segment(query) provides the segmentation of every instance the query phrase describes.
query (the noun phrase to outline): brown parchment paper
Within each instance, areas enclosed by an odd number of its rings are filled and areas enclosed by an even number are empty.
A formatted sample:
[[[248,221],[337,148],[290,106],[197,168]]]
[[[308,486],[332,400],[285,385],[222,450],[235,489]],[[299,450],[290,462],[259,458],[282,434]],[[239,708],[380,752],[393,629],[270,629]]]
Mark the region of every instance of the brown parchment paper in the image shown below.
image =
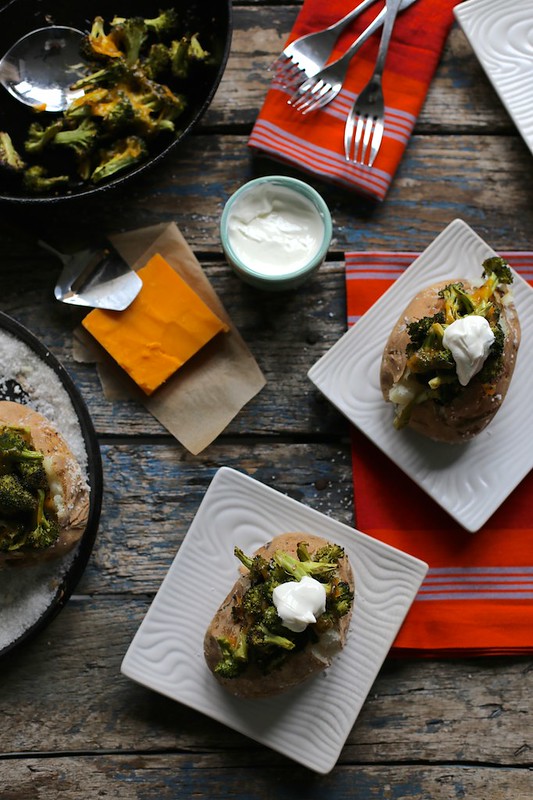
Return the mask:
[[[95,362],[106,399],[111,400],[133,398],[141,402],[152,415],[193,454],[199,454],[220,434],[246,403],[260,391],[266,381],[254,358],[227,313],[189,246],[176,225],[166,223],[108,237],[120,254],[135,269],[140,269],[154,253],[160,253],[215,313],[231,327],[229,333],[220,333],[151,396],[147,397],[82,326],[75,330],[74,347],[74,359],[83,362]]]

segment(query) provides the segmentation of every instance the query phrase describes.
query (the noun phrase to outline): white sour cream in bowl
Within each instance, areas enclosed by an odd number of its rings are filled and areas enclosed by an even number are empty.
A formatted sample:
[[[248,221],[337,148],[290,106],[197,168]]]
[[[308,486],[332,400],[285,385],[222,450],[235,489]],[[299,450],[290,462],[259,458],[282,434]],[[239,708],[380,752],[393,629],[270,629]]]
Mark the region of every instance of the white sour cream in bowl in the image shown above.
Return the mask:
[[[318,268],[325,258],[331,239],[332,227],[330,213],[323,199],[312,187],[302,181],[284,176],[270,176],[251,181],[239,189],[227,202],[221,219],[221,240],[227,260],[237,274],[245,281],[257,287],[276,291],[294,288],[302,283]]]

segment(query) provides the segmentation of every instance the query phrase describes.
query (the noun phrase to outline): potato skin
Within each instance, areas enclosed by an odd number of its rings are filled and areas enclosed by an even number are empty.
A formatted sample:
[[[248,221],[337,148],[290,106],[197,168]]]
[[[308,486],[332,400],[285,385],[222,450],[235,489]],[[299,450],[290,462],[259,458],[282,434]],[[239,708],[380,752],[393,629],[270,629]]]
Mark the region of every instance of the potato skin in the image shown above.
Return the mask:
[[[204,655],[208,666],[222,686],[233,695],[248,698],[266,698],[276,695],[302,683],[313,675],[327,668],[336,654],[341,650],[345,643],[353,610],[341,617],[334,632],[312,646],[308,645],[302,650],[293,654],[281,667],[264,676],[255,665],[251,665],[242,675],[234,678],[222,678],[213,671],[222,656],[217,639],[224,636],[235,637],[239,631],[239,625],[234,622],[231,611],[234,604],[249,589],[250,583],[247,571],[243,568],[242,573],[217,611],[206,632],[204,639]],[[311,553],[328,543],[323,538],[304,533],[291,533],[278,536],[256,551],[267,559],[271,558],[276,550],[282,550],[295,556],[298,542],[307,542]],[[346,554],[339,564],[339,577],[348,583],[353,591],[354,585],[353,573]]]
[[[10,401],[0,401],[0,425],[26,427],[30,429],[33,446],[44,454],[47,473],[55,478],[54,482],[59,489],[57,513],[61,530],[57,541],[49,547],[41,550],[24,550],[7,553],[0,553],[0,568],[5,565],[24,566],[57,558],[72,549],[82,536],[87,522],[89,510],[89,488],[82,475],[80,467],[68,446],[56,429],[44,416],[25,405]]]
[[[473,438],[489,424],[500,407],[507,393],[513,373],[520,341],[520,327],[517,312],[513,303],[500,303],[502,313],[500,319],[505,335],[503,362],[504,366],[493,393],[487,394],[475,376],[454,400],[445,406],[429,400],[414,407],[408,426],[433,440],[449,443],[463,443]],[[413,298],[398,320],[391,333],[384,349],[380,372],[381,388],[384,399],[389,402],[389,391],[402,375],[406,364],[406,349],[409,339],[406,327],[411,321],[427,316],[432,316],[443,308],[444,302],[437,293],[451,283],[462,282],[467,291],[473,287],[469,280],[460,278],[440,282],[426,288]]]

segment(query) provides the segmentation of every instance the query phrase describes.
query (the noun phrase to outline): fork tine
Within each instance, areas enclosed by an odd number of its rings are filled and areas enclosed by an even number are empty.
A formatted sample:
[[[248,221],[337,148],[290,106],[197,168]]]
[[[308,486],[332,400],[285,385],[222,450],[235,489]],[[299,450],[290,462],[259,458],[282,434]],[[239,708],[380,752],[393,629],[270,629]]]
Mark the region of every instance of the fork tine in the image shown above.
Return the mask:
[[[371,138],[375,120],[374,116],[367,116],[365,123],[361,146],[359,162],[357,162],[364,166],[367,162],[367,152],[368,148]]]
[[[371,143],[370,156],[369,154],[368,166],[372,167],[380,147],[383,136],[384,130],[384,126],[380,119],[376,119]]]
[[[274,72],[274,77],[282,84],[289,88],[294,87],[306,79],[306,72],[291,58],[287,58],[282,62],[278,63],[274,62],[269,69]]]
[[[319,106],[324,96],[331,88],[329,84],[320,81],[316,83],[307,85],[304,84],[288,102],[294,108],[304,114],[308,113]],[[295,96],[296,100],[292,101]]]

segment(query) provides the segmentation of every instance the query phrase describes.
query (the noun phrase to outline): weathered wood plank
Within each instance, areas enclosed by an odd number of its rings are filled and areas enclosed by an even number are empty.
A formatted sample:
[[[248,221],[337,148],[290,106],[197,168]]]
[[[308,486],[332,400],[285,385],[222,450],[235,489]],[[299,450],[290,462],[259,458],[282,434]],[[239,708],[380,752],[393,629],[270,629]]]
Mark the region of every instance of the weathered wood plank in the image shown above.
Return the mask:
[[[375,206],[356,194],[306,178],[320,190],[332,212],[334,227],[332,252],[341,253],[350,248],[412,249],[423,248],[455,217],[462,217],[496,248],[528,248],[533,238],[533,222],[530,212],[533,202],[533,162],[526,144],[516,136],[459,135],[453,136],[413,136],[386,201]],[[3,259],[6,270],[22,269],[34,257],[49,270],[58,270],[53,257],[43,257],[26,233],[27,226],[35,224],[38,236],[46,234],[54,239],[94,237],[94,231],[125,230],[165,221],[176,221],[193,250],[216,255],[220,253],[219,222],[224,203],[236,188],[250,178],[275,172],[304,175],[263,157],[254,158],[247,147],[247,136],[220,135],[198,135],[185,140],[181,151],[124,192],[113,195],[113,211],[105,204],[93,200],[80,207],[68,206],[59,218],[55,212],[49,217],[41,210],[37,216],[23,212],[3,222],[6,244]],[[198,159],[209,166],[198,180]]]
[[[74,800],[82,796],[101,797],[111,796],[117,800],[143,800],[156,797],[160,800],[173,800],[177,798],[253,798],[268,800],[275,795],[278,800],[300,797],[310,800],[320,800],[325,796],[346,800],[357,797],[373,800],[388,798],[396,800],[448,800],[452,797],[490,798],[494,800],[530,800],[531,775],[527,770],[467,767],[403,765],[391,767],[350,766],[337,768],[329,776],[317,776],[290,766],[260,767],[254,758],[243,757],[233,764],[187,755],[166,754],[157,756],[139,755],[108,756],[43,759],[28,759],[0,764],[0,779],[4,786],[2,800],[56,800],[59,786],[64,800]]]
[[[125,598],[73,599],[42,635],[0,664],[0,704],[5,722],[0,731],[0,756],[115,751],[186,754],[189,764],[206,773],[216,766],[223,768],[257,764],[287,768],[287,760],[196,712],[131,682],[119,673],[121,660],[147,609],[149,600]],[[478,764],[480,777],[486,765],[506,766],[513,776],[513,786],[520,787],[518,767],[532,766],[531,727],[528,714],[533,678],[531,659],[499,659],[405,662],[387,661],[375,683],[342,752],[339,765],[404,764],[449,764],[452,769]]]
[[[337,768],[329,776],[317,776],[291,766],[260,767],[254,758],[243,757],[233,764],[187,755],[166,754],[157,756],[139,755],[30,759],[0,764],[0,780],[4,784],[2,800],[57,800],[59,788],[63,800],[76,800],[80,797],[112,797],[116,800],[145,800],[150,797],[159,800],[174,800],[178,798],[253,798],[268,800],[274,796],[279,800],[302,797],[306,800],[321,800],[326,796],[346,800],[359,797],[369,800],[428,800],[449,800],[453,797],[490,798],[494,800],[530,800],[531,775],[527,770],[467,767],[403,765],[390,767],[347,766]]]
[[[349,444],[318,444],[258,443],[251,441],[241,445],[215,444],[203,455],[195,457],[184,453],[181,447],[171,444],[105,445],[103,451],[105,493],[100,528],[92,560],[78,592],[92,594],[152,594],[156,592],[189,527],[212,478],[220,466],[232,467],[323,513],[349,525],[353,525],[353,498]]]

